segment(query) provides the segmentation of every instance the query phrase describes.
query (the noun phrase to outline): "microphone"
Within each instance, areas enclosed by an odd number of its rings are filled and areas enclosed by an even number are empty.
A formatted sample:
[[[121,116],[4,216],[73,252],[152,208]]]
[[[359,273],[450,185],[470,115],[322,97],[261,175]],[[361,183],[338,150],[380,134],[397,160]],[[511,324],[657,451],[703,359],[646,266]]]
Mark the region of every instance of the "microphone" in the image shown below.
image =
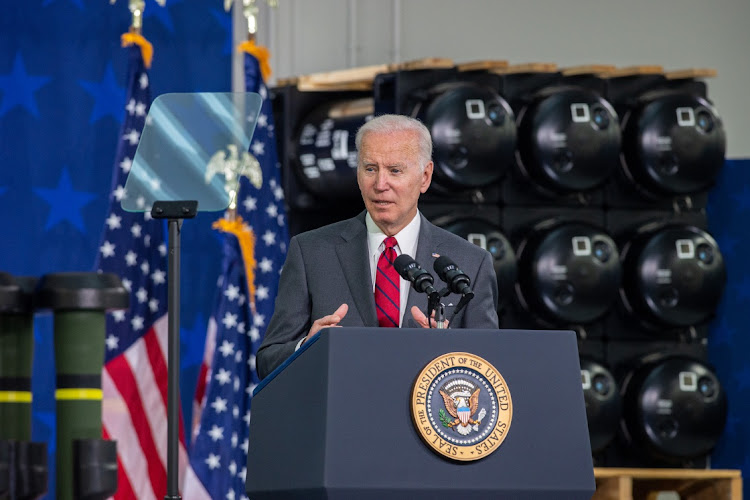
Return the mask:
[[[462,271],[458,267],[451,259],[445,256],[440,256],[435,261],[433,267],[439,278],[447,284],[449,289],[454,293],[460,294],[472,298],[474,294],[470,287],[470,278]]]
[[[411,282],[414,289],[418,292],[427,294],[432,296],[439,294],[434,287],[434,279],[432,275],[421,267],[412,257],[406,254],[402,254],[395,259],[393,264],[395,269],[403,279]]]

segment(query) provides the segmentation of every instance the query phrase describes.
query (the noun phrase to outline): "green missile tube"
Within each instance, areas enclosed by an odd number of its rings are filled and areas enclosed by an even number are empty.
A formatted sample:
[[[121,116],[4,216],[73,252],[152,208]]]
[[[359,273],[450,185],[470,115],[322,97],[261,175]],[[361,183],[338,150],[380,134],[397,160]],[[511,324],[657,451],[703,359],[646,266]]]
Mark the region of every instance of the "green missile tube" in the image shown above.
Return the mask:
[[[106,320],[105,311],[128,308],[129,294],[116,275],[109,273],[57,273],[43,276],[37,289],[37,303],[39,308],[54,310],[54,343],[56,378],[57,442],[57,500],[73,500],[75,490],[74,477],[77,466],[73,443],[80,440],[97,441],[102,439],[102,399],[101,376],[104,359]]]
[[[15,278],[8,273],[0,272],[0,440],[31,441],[31,409],[32,401],[31,382],[34,338],[33,333],[33,319],[32,292],[36,282],[35,278]]]

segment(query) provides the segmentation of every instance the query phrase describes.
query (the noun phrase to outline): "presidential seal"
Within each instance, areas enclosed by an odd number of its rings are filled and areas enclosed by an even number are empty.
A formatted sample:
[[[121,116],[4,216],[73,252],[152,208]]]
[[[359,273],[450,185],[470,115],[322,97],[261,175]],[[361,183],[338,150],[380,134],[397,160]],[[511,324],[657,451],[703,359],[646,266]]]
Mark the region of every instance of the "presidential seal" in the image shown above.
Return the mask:
[[[498,370],[481,357],[466,352],[454,352],[439,356],[426,365],[416,379],[411,396],[411,411],[415,426],[423,441],[437,453],[455,461],[471,461],[483,458],[497,450],[507,435],[511,424],[513,405],[507,384]]]

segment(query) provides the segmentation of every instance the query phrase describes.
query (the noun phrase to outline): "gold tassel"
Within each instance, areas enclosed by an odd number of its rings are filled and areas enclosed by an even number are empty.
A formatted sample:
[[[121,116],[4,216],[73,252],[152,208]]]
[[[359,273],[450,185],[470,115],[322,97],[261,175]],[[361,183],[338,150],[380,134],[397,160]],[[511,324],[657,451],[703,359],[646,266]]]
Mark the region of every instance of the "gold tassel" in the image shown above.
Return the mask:
[[[262,76],[265,82],[267,82],[272,73],[270,62],[270,51],[265,47],[256,45],[253,40],[249,40],[243,42],[238,45],[237,50],[241,52],[245,52],[254,56],[258,60]]]
[[[145,67],[148,69],[151,65],[153,57],[153,45],[140,34],[133,32],[128,32],[121,35],[121,43],[122,47],[126,47],[134,45],[138,45],[140,48]]]
[[[249,300],[253,313],[255,313],[255,297],[256,291],[254,279],[255,275],[255,271],[257,263],[254,256],[255,236],[251,228],[245,224],[241,216],[237,215],[234,220],[229,220],[225,218],[220,219],[214,222],[212,227],[226,233],[233,234],[238,240],[242,254],[248,284]]]

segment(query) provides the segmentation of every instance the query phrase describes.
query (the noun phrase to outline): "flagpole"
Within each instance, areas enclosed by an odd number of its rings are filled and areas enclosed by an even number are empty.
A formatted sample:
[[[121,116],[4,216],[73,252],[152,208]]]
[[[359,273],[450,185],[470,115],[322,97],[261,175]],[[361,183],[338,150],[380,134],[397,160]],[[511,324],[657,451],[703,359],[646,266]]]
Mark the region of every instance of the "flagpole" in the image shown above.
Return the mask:
[[[181,227],[183,219],[196,217],[198,201],[156,201],[150,213],[154,219],[168,219],[168,382],[167,409],[167,490],[164,500],[180,500],[179,487],[179,417],[180,395],[180,328],[179,324],[180,312],[180,270],[181,252],[180,239]]]

